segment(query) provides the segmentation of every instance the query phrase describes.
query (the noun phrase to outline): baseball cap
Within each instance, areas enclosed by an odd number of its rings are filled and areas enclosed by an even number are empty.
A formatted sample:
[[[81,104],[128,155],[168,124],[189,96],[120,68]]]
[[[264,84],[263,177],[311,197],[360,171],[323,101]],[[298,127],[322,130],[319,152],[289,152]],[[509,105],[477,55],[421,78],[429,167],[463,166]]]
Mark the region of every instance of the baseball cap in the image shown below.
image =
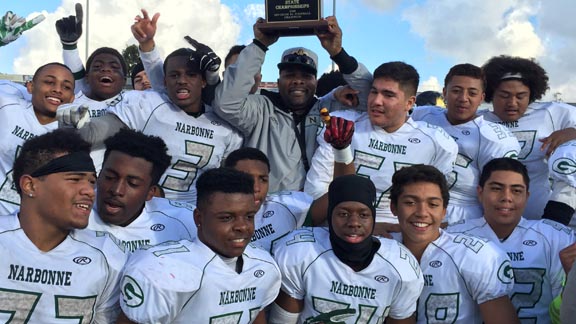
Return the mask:
[[[279,70],[281,70],[290,67],[300,67],[314,74],[317,74],[318,57],[314,52],[310,50],[303,47],[296,47],[285,50],[282,55],[281,61],[278,65]]]

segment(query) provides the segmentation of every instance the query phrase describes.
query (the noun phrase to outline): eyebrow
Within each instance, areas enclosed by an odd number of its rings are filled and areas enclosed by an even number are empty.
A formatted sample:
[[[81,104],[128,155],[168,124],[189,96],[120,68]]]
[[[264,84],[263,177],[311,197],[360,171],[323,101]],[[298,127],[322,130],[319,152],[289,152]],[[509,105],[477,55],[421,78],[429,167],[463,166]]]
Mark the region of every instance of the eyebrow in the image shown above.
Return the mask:
[[[495,185],[499,186],[504,187],[507,185],[505,184],[500,182],[494,181],[492,181],[487,184],[489,185]],[[511,184],[508,186],[515,188],[521,188],[525,189],[526,187],[525,185],[521,184]]]

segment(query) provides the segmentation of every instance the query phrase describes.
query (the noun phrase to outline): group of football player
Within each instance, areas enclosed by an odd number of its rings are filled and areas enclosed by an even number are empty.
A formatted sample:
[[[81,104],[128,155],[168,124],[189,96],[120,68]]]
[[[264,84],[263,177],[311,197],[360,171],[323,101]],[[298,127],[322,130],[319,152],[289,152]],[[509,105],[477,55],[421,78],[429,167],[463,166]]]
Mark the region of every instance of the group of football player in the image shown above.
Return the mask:
[[[155,41],[159,17],[142,10],[131,26],[142,60],[130,72],[120,52],[110,47],[97,48],[83,65],[77,47],[83,24],[82,6],[77,4],[75,14],[56,21],[56,31],[62,44],[64,64],[53,62],[40,66],[25,87],[6,81],[0,81],[0,228],[0,321],[30,323],[471,323],[569,323],[576,314],[576,237],[569,225],[576,208],[576,108],[560,102],[539,102],[548,89],[548,73],[534,60],[503,55],[491,58],[481,67],[466,63],[455,65],[447,73],[442,94],[446,109],[434,105],[415,108],[419,77],[416,68],[402,61],[386,62],[371,72],[342,48],[342,32],[335,17],[326,17],[327,29],[316,33],[321,44],[338,67],[346,83],[317,98],[318,56],[304,46],[285,50],[279,62],[278,91],[258,90],[265,53],[280,35],[263,32],[255,22],[253,43],[233,47],[224,61],[225,71],[220,79],[221,60],[208,46],[186,36],[189,45],[162,57]],[[42,16],[28,21],[8,11],[0,22],[0,45],[6,45],[43,20]],[[123,90],[129,73],[134,90]],[[491,103],[491,110],[478,109],[483,102]]]

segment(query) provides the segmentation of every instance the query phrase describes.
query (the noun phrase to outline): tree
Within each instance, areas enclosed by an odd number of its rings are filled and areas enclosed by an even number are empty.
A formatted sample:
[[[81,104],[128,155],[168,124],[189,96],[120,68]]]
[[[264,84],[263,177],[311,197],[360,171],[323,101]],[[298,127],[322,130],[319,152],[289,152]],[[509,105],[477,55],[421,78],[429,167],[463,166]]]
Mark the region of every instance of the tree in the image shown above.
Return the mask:
[[[128,68],[129,73],[130,72],[134,66],[140,62],[140,59],[137,45],[133,44],[128,46],[122,51],[122,55],[127,64]]]

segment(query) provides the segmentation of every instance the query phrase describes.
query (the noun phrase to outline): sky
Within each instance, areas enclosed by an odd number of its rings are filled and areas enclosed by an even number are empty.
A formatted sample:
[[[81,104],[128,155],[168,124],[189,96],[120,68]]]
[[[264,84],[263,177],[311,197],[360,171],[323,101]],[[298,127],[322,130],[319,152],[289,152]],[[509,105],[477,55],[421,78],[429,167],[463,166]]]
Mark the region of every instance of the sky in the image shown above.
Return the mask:
[[[576,1],[570,0],[336,0],[335,14],[343,31],[343,48],[372,70],[387,61],[403,61],[414,66],[420,73],[420,91],[442,89],[444,77],[452,65],[463,63],[481,65],[493,56],[504,54],[536,59],[546,70],[550,78],[550,88],[544,100],[559,98],[568,102],[576,102],[576,19]],[[153,13],[160,12],[156,43],[164,56],[177,48],[188,46],[182,37],[187,35],[210,46],[222,59],[233,44],[249,44],[253,37],[252,26],[258,17],[264,16],[264,0],[134,0],[128,1],[106,0],[80,0],[84,7],[85,16],[84,33],[79,43],[81,57],[86,58],[86,36],[88,40],[88,53],[103,45],[121,50],[135,42],[129,28],[142,7]],[[41,13],[46,16],[45,21],[23,34],[21,38],[10,44],[0,48],[0,73],[17,74],[32,74],[37,67],[51,61],[62,61],[61,46],[54,25],[57,19],[74,14],[75,0],[35,0],[15,1],[1,0],[0,15],[10,10],[16,14],[30,19]],[[315,36],[295,37],[283,37],[269,48],[263,68],[263,81],[276,81],[278,76],[277,64],[284,49],[296,46],[306,46],[319,55],[319,75],[332,69],[331,60]],[[333,0],[323,0],[323,16],[334,14]]]

